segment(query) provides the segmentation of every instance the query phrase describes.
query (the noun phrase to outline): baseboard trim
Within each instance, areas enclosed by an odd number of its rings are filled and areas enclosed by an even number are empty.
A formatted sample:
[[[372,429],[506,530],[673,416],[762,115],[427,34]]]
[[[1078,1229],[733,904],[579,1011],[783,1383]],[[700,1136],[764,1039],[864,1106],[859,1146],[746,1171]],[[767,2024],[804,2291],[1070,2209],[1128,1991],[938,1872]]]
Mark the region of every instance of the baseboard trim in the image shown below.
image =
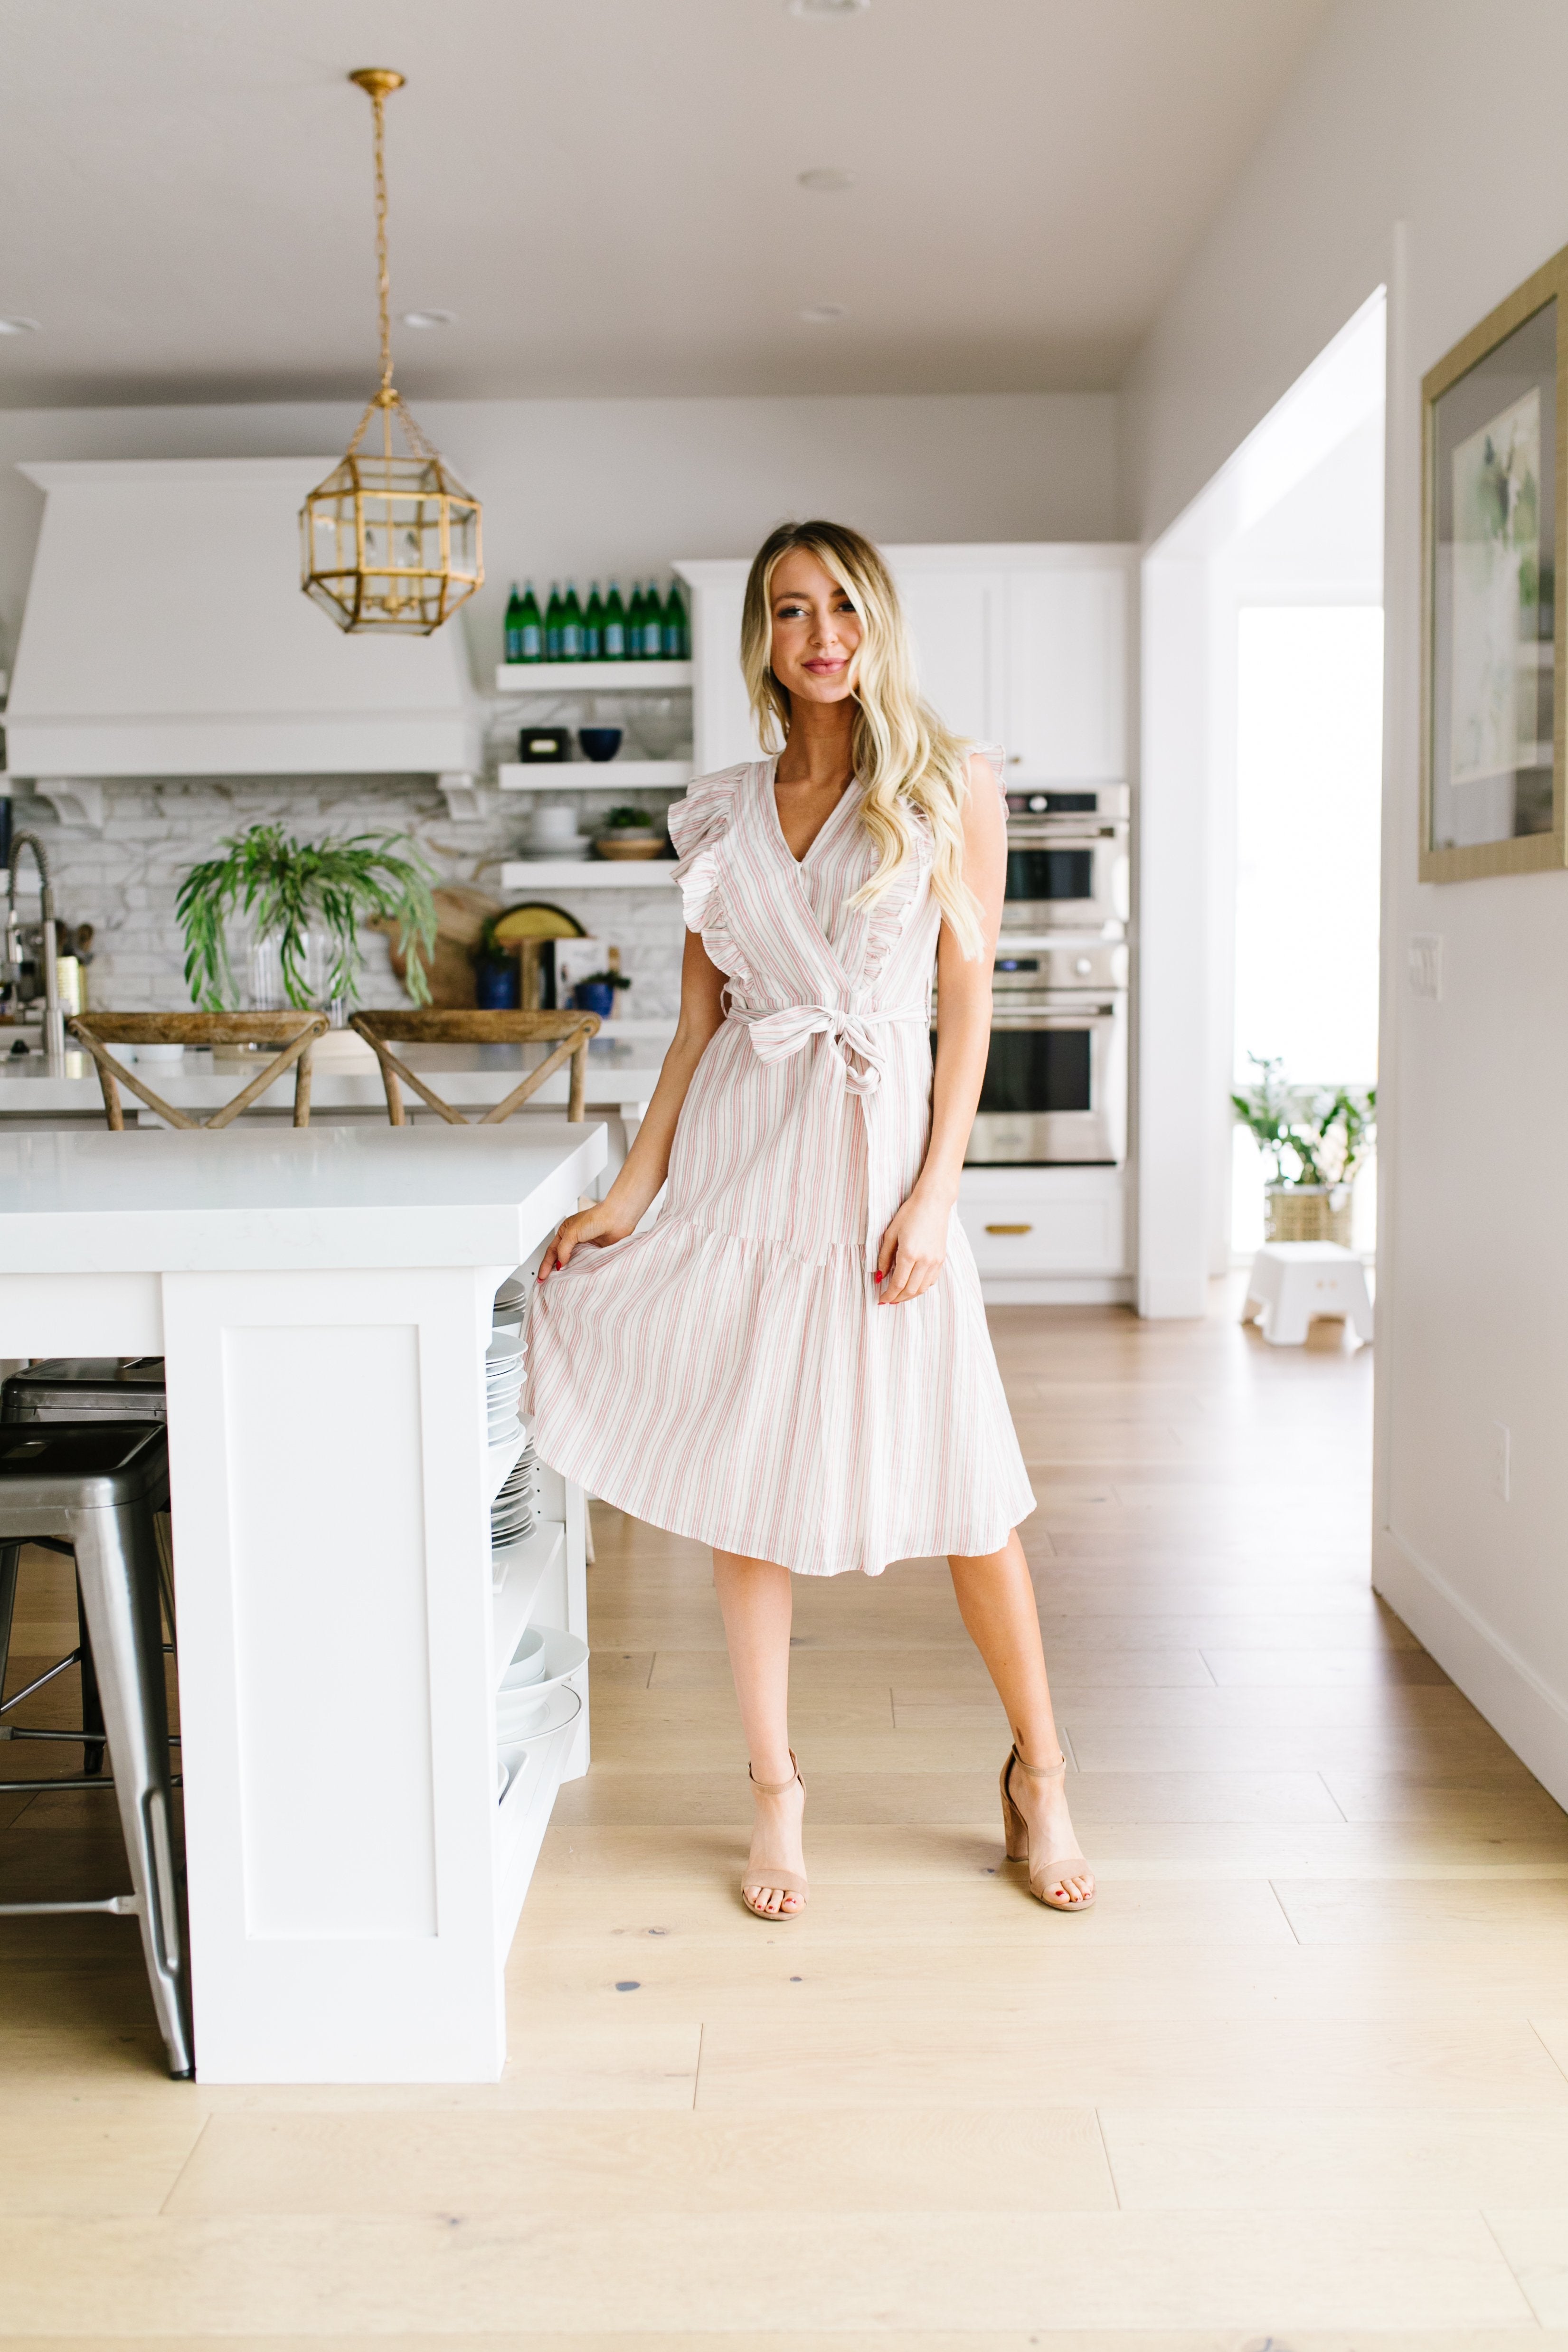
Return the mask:
[[[1055,1276],[982,1278],[982,1296],[987,1305],[1121,1305],[1132,1302],[1134,1279],[1129,1276]]]
[[[1207,1272],[1190,1274],[1140,1274],[1137,1285],[1137,1312],[1146,1319],[1201,1319],[1206,1313],[1209,1301]]]
[[[1568,1702],[1426,1561],[1391,1528],[1374,1534],[1373,1584],[1470,1701],[1560,1805],[1568,1806]]]

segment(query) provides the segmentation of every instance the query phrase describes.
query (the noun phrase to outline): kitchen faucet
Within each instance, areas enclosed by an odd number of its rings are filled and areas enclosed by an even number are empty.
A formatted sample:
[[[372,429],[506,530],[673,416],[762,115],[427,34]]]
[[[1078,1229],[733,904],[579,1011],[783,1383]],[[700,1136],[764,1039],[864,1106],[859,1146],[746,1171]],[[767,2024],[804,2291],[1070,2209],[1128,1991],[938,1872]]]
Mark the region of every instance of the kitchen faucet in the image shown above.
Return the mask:
[[[63,1014],[59,1000],[54,900],[46,852],[38,837],[25,832],[15,835],[12,840],[5,933],[4,978],[14,985],[19,982],[23,955],[16,901],[16,877],[21,850],[31,848],[39,877],[42,938],[40,952],[43,965],[45,1003],[43,1039],[48,1066],[55,1074],[63,1071],[65,1045]]]

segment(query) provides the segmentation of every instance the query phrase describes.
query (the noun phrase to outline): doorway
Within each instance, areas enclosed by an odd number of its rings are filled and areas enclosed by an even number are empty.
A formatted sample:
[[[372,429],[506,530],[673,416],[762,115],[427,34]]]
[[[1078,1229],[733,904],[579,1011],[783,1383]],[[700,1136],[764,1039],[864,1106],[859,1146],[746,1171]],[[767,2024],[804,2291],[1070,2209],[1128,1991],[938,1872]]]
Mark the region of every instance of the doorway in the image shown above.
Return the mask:
[[[1262,1239],[1264,1161],[1230,1111],[1231,1090],[1255,1075],[1249,1055],[1278,1060],[1293,1085],[1366,1087],[1375,1079],[1382,675],[1383,466],[1386,318],[1380,287],[1148,554],[1144,561],[1143,757],[1139,864],[1139,1312],[1156,1317],[1202,1314],[1209,1283]],[[1357,1185],[1357,1246],[1373,1247],[1372,1181]]]

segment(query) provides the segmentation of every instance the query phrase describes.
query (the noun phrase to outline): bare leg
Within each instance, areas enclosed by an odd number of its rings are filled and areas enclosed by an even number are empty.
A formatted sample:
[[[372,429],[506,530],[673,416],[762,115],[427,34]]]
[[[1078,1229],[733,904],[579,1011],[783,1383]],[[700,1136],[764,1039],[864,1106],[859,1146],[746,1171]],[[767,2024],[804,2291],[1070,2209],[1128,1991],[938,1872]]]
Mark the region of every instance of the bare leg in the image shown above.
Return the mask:
[[[783,1565],[714,1549],[714,1582],[724,1622],[728,1649],[754,1781],[792,1784],[773,1797],[753,1790],[755,1819],[745,1887],[757,1907],[773,1916],[786,1916],[801,1908],[804,1897],[769,1884],[768,1864],[803,1875],[802,1829],[805,1793],[793,1777],[787,1717],[792,1593],[789,1571]]]
[[[1060,1757],[1035,1597],[1021,1542],[1015,1530],[1000,1551],[986,1556],[951,1556],[949,1563],[961,1615],[983,1658],[1006,1712],[1020,1759],[1036,1767],[1054,1766]],[[1041,1850],[1051,1854],[1077,1852],[1063,1782],[1036,1782],[1015,1769],[1010,1790]],[[1082,1871],[1065,1874],[1046,1891],[1086,1898],[1093,1890],[1093,1874]]]

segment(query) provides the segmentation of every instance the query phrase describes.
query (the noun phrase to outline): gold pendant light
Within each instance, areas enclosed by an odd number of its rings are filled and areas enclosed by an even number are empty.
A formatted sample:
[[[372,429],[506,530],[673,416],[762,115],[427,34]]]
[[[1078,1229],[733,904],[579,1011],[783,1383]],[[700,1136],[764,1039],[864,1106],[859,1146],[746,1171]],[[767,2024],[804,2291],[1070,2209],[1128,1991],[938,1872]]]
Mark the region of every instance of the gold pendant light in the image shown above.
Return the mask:
[[[382,379],[339,466],[307,499],[301,510],[302,589],[347,633],[432,634],[482,583],[481,509],[425,438],[393,384],[386,230],[384,99],[405,84],[400,72],[364,68],[348,77],[369,94],[373,109]],[[363,447],[374,417],[380,414],[379,449]]]

